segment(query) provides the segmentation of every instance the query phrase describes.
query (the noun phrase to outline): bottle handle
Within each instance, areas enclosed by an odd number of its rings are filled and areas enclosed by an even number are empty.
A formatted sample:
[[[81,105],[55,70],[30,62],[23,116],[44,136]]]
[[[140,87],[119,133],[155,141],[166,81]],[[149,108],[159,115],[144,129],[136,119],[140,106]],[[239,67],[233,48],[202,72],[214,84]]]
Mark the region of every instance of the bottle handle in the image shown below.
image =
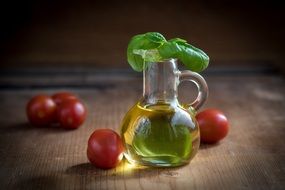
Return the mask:
[[[206,82],[204,78],[199,74],[198,73],[187,70],[186,70],[179,72],[179,82],[178,84],[184,81],[190,81],[194,83],[197,86],[198,90],[198,95],[197,97],[192,103],[188,104],[184,104],[184,107],[188,109],[191,109],[192,107],[196,110],[198,110],[205,102],[208,96],[208,87]]]

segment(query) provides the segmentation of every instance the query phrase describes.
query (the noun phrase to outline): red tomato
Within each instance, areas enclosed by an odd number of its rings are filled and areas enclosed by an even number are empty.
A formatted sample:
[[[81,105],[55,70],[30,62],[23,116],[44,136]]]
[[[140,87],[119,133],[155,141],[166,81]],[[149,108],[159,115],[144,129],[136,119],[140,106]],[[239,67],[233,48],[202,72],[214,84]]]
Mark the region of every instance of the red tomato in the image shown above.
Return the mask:
[[[201,141],[207,143],[213,143],[217,142],[222,139],[227,135],[229,128],[228,120],[227,119],[225,115],[220,111],[216,109],[208,109],[201,112],[196,115],[196,118],[199,124]]]
[[[57,105],[60,105],[63,101],[71,99],[77,99],[77,97],[73,94],[69,92],[58,92],[60,93],[55,93],[52,97],[52,98]]]
[[[28,102],[28,103],[26,107],[26,111],[28,119],[29,120],[31,124],[40,126],[41,125],[48,125],[55,121],[56,117],[56,105],[54,101],[49,96],[45,95],[38,95],[34,97]]]
[[[57,118],[59,122],[61,127],[66,128],[73,129],[77,128],[81,126],[85,120],[87,113],[85,106],[79,100],[75,99],[71,99],[64,101],[58,106],[57,113]]]
[[[98,129],[93,132],[88,141],[87,156],[90,162],[95,165],[95,166],[103,169],[107,169],[111,168],[116,167],[118,163],[122,160],[123,156],[124,147],[121,139],[119,135],[114,131],[110,129]]]

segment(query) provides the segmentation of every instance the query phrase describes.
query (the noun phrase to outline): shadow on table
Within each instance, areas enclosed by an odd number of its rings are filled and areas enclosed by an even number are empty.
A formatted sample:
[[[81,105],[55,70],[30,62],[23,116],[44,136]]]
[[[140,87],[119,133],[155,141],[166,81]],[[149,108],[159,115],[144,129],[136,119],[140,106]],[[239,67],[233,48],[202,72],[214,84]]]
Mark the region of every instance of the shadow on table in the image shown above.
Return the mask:
[[[108,170],[100,169],[96,167],[90,163],[83,163],[76,165],[67,168],[65,172],[70,175],[85,176],[99,177],[101,179],[111,178],[128,179],[132,178],[151,177],[161,175],[174,178],[179,176],[178,170],[186,166],[184,166],[168,168],[163,168],[147,167],[135,165],[130,164],[125,158],[116,168],[110,169]],[[214,143],[216,144],[201,144],[200,149],[206,149],[216,147],[220,144],[218,143]]]
[[[36,176],[31,178],[21,179],[16,180],[10,185],[14,188],[11,189],[26,190],[36,190],[41,189],[44,187],[46,189],[51,189],[55,190],[60,189],[58,180],[56,177],[50,176]]]
[[[130,164],[124,159],[116,168],[107,170],[97,168],[93,165],[90,163],[84,163],[72,166],[68,168],[67,167],[66,174],[72,175],[85,176],[87,176],[100,177],[101,180],[106,178],[111,179],[109,178],[124,179],[138,178],[145,177],[151,177],[161,175],[169,177],[178,177],[178,172],[177,170],[182,167],[164,168],[160,168],[148,167],[138,166]]]
[[[55,124],[51,126],[34,126],[28,123],[18,123],[20,124],[15,124],[0,128],[0,130],[1,134],[6,133],[13,133],[29,131],[42,131],[44,133],[48,133],[48,132],[52,133],[57,132],[69,132],[74,130],[66,129],[59,127],[59,125]]]
[[[205,143],[201,143],[199,149],[203,149],[201,150],[206,149],[213,148],[219,146],[220,142],[216,142],[218,143],[211,143],[213,144]]]

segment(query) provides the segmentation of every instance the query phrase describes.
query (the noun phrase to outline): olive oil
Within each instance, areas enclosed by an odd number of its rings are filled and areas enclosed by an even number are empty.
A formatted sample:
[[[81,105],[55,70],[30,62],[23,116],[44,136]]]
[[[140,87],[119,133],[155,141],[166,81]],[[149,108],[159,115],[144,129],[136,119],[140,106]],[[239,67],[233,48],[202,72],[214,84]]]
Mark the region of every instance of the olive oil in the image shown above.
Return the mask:
[[[150,105],[145,105],[141,102],[139,102],[134,106],[132,107],[125,117],[122,123],[121,134],[123,140],[126,147],[125,157],[131,162],[151,166],[177,166],[186,164],[191,160],[198,150],[200,142],[200,138],[198,126],[193,116],[193,115],[180,106],[163,103],[158,103]]]

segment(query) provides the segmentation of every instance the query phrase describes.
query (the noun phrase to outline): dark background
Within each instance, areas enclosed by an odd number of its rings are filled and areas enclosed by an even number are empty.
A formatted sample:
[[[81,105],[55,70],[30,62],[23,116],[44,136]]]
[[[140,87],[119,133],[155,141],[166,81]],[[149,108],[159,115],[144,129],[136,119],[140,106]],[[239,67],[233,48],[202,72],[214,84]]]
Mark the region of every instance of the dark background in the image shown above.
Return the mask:
[[[104,69],[113,68],[129,68],[126,59],[126,49],[128,42],[133,35],[150,31],[160,32],[168,38],[179,37],[187,39],[190,43],[204,50],[211,58],[210,68],[222,66],[256,67],[265,66],[271,68],[284,69],[284,17],[284,6],[276,1],[234,1],[218,0],[186,1],[181,0],[173,1],[136,1],[132,0],[122,1],[82,1],[44,0],[40,1],[30,0],[28,1],[9,1],[1,4],[1,25],[0,64],[2,68],[56,67],[91,67]]]

